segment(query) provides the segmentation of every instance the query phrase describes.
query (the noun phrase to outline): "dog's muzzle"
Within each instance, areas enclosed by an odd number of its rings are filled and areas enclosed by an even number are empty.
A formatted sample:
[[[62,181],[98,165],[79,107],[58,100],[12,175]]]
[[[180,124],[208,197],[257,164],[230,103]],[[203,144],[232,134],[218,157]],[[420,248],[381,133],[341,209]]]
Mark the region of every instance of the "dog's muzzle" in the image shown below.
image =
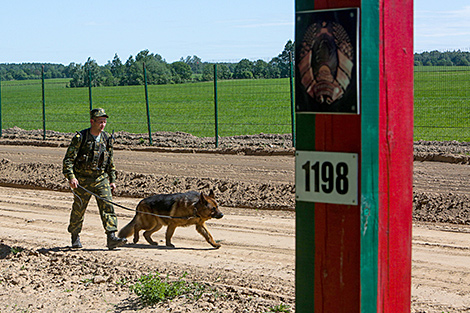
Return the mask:
[[[221,212],[214,212],[216,213],[211,216],[214,218],[219,219],[223,217],[225,215]]]

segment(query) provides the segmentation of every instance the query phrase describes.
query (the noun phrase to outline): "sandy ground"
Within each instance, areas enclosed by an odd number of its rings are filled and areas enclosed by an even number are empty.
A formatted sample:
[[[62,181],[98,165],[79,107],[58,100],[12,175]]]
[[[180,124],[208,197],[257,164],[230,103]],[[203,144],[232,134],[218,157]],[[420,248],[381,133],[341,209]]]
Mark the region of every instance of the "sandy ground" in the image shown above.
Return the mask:
[[[132,209],[141,198],[151,193],[214,189],[225,217],[220,220],[212,220],[207,223],[213,237],[223,245],[220,249],[214,249],[192,228],[178,228],[173,239],[175,250],[163,247],[164,231],[157,232],[153,237],[162,246],[150,246],[142,239],[138,244],[108,251],[94,200],[89,204],[82,236],[83,250],[71,250],[67,228],[72,196],[61,173],[61,161],[65,152],[66,134],[63,139],[50,140],[45,144],[31,135],[22,141],[17,129],[0,141],[0,312],[130,312],[138,310],[145,312],[268,312],[282,305],[294,312],[295,237],[294,186],[294,158],[286,137],[258,149],[252,144],[232,144],[231,148],[210,149],[204,154],[197,144],[188,148],[151,147],[126,145],[123,138],[115,153],[118,170],[118,188],[114,201]],[[415,143],[412,293],[412,313],[470,312],[470,221],[467,196],[470,186],[467,160],[461,156],[464,148],[455,143],[443,144]],[[181,278],[186,273],[185,279],[207,285],[207,290],[199,300],[183,297],[151,307],[144,307],[129,287],[143,275],[156,272],[171,279]],[[130,212],[117,208],[120,227],[124,226],[134,215]]]

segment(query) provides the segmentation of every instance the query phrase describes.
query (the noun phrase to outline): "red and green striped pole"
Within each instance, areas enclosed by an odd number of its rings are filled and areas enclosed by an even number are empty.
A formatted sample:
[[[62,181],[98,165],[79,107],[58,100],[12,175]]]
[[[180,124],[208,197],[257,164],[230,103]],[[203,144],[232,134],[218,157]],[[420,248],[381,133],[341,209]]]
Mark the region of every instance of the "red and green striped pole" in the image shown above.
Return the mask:
[[[357,60],[360,107],[357,114],[296,113],[296,192],[300,194],[298,180],[304,181],[306,163],[299,162],[301,153],[316,158],[321,151],[333,156],[337,153],[357,156],[357,179],[347,181],[349,185],[357,184],[357,203],[341,204],[307,200],[297,196],[296,205],[296,312],[306,313],[355,312],[371,313],[380,312],[410,312],[411,290],[411,227],[412,205],[413,127],[413,0],[296,0],[295,7],[297,13],[329,9],[360,8]],[[296,21],[296,104],[298,108],[298,89],[303,80],[298,76],[299,66],[299,27]],[[330,173],[311,179],[311,184],[322,183],[326,186],[330,179]],[[312,166],[312,173],[319,168]],[[335,162],[323,162],[327,165]]]

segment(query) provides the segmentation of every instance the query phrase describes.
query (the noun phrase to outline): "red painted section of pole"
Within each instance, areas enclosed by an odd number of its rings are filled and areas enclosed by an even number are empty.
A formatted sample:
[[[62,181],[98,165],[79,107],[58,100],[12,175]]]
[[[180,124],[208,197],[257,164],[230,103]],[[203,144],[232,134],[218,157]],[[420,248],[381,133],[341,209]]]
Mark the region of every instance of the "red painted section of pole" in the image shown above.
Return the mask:
[[[314,288],[315,312],[323,312],[354,313],[360,311],[360,207],[331,204],[315,203],[315,210],[315,284]],[[317,151],[361,153],[361,122],[360,115],[327,115],[317,114],[315,124],[315,146]],[[360,7],[360,1],[354,0],[315,0],[314,4],[315,10],[334,8]]]
[[[380,209],[379,216],[378,312],[410,312],[411,289],[411,248],[412,204],[412,178],[413,156],[413,17],[413,0],[387,0],[380,3],[380,38],[380,78],[379,135],[379,191],[380,195],[379,202]]]
[[[360,206],[349,206],[334,204],[315,203],[315,259],[315,284],[314,288],[315,312],[340,312],[349,313],[360,312]],[[361,147],[361,121],[359,115],[316,115],[315,143],[317,151],[342,152],[360,153]]]

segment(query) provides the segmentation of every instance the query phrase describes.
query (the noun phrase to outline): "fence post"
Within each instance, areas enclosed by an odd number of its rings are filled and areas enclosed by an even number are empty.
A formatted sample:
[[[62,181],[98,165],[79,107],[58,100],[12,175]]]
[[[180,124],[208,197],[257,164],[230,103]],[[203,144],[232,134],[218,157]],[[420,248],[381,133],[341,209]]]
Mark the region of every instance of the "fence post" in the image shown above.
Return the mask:
[[[143,63],[144,78],[145,86],[145,95],[146,101],[147,119],[148,128],[149,138],[149,142],[151,146],[153,143],[151,132],[151,125],[149,107],[148,94],[147,79],[147,75],[146,70],[145,63]]]
[[[2,98],[1,90],[2,88],[2,81],[0,76],[0,137],[2,137],[2,104],[1,106],[2,102],[1,100]]]
[[[290,92],[291,108],[291,112],[292,140],[292,144],[294,148],[296,147],[296,143],[295,141],[296,137],[295,130],[295,114],[294,93],[294,76],[293,63],[293,59],[292,52],[289,52],[290,68]]]
[[[218,104],[217,85],[217,64],[214,64],[214,97],[215,117],[215,143],[216,149],[219,145],[218,138]]]
[[[45,141],[46,137],[46,122],[45,103],[45,90],[44,71],[44,64],[42,67],[42,103],[43,121],[43,138]]]
[[[91,70],[90,66],[88,66],[89,78],[89,98],[90,112],[93,108],[92,101],[92,79]]]

